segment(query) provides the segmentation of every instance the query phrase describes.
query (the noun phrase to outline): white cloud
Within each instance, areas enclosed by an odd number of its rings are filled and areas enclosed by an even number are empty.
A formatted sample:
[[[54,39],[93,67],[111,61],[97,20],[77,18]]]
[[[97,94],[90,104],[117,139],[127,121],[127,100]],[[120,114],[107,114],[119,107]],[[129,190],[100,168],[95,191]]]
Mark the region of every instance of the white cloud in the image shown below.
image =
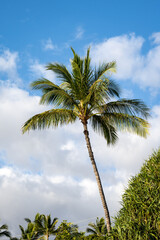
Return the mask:
[[[84,29],[83,28],[79,26],[76,31],[75,39],[81,39],[82,38],[84,33]]]
[[[51,39],[52,38],[47,39],[49,40],[43,41],[43,46],[44,50],[53,50],[57,48],[56,45],[54,45]]]
[[[159,37],[159,33],[155,33],[152,37],[152,39],[154,35],[154,40],[158,45],[152,47],[145,55],[141,52],[145,39],[142,37],[134,35],[136,34],[124,35],[110,38],[98,44],[92,44],[91,52],[91,56],[94,64],[98,64],[104,61],[111,61],[116,60],[117,64],[117,74],[114,75],[114,77],[120,80],[127,80],[131,79],[132,81],[137,83],[140,87],[149,87],[151,91],[155,91],[155,89],[160,89],[160,50]]]
[[[46,70],[45,66],[47,65],[41,64],[37,61],[37,60],[33,62],[30,66],[30,70],[34,76],[35,78],[39,78],[42,77],[46,78],[51,81],[54,81],[56,77],[56,76],[52,71],[48,70]]]
[[[7,164],[11,164],[16,165],[22,168],[27,170],[38,171],[42,171],[48,173],[52,173],[53,169],[58,175],[61,171],[66,175],[71,173],[73,171],[80,176],[79,170],[84,168],[86,162],[86,158],[83,152],[83,142],[78,140],[82,138],[76,134],[77,143],[72,140],[72,136],[74,140],[75,130],[70,134],[70,126],[65,127],[58,130],[53,129],[42,131],[31,131],[30,134],[26,134],[22,135],[21,128],[25,121],[35,114],[46,110],[47,108],[45,106],[39,105],[40,98],[36,96],[30,96],[26,91],[16,88],[9,88],[1,87],[0,92],[0,110],[1,114],[0,123],[0,150],[3,154],[3,159]],[[79,169],[76,169],[77,163],[79,161]],[[63,158],[63,164],[58,160]],[[77,127],[78,131],[80,127],[79,124]],[[70,164],[70,168],[67,168],[68,164]],[[72,153],[71,149],[75,148]],[[88,173],[84,170],[84,174]],[[65,151],[63,150],[69,150],[71,151]],[[81,160],[82,155],[83,159]]]
[[[5,167],[0,169],[0,185],[1,197],[0,201],[1,205],[1,220],[8,223],[10,228],[16,235],[20,234],[20,231],[18,231],[18,224],[25,225],[23,219],[27,217],[33,220],[35,215],[38,212],[46,214],[52,214],[52,217],[57,217],[61,220],[66,219],[69,221],[79,222],[80,219],[84,230],[87,226],[87,221],[84,226],[83,221],[89,218],[93,218],[94,221],[97,216],[102,216],[104,215],[95,181],[91,180],[87,178],[82,180],[76,180],[71,177],[58,176],[54,177],[50,177],[43,175],[28,174],[17,169],[14,169],[10,167]],[[120,183],[113,185],[113,188],[107,187],[105,189],[108,194],[114,196],[114,201],[118,200],[117,197],[117,193],[119,190]],[[109,205],[111,202],[109,199]]]
[[[17,64],[19,60],[18,53],[19,52],[12,52],[9,50],[4,50],[0,55],[0,74],[2,73],[6,75],[7,79],[8,82],[14,84],[12,83],[16,83],[16,84],[21,82],[21,80],[18,75],[17,70]],[[3,81],[1,80],[0,80],[1,82]]]
[[[91,197],[96,197],[96,196],[98,192],[97,185],[95,181],[88,179],[83,179],[79,184],[82,188],[83,186],[83,196],[89,197],[93,196]]]
[[[74,150],[75,146],[73,141],[68,141],[67,143],[61,146],[61,150],[65,150],[69,151]]]
[[[152,34],[150,38],[152,41],[153,39],[153,43],[156,44],[160,44],[160,32],[156,32]]]
[[[141,63],[139,55],[139,53],[142,47],[144,40],[142,37],[137,37],[133,34],[131,35],[124,35],[111,38],[108,39],[103,42],[98,44],[92,45],[91,51],[91,55],[93,62],[97,64],[102,63],[105,61],[116,61],[117,63],[117,72],[116,77],[119,79],[127,79],[131,77],[132,75],[133,69]]]
[[[134,94],[132,90],[130,89],[123,89],[122,92],[121,97],[124,98],[131,98],[129,99],[133,98]]]

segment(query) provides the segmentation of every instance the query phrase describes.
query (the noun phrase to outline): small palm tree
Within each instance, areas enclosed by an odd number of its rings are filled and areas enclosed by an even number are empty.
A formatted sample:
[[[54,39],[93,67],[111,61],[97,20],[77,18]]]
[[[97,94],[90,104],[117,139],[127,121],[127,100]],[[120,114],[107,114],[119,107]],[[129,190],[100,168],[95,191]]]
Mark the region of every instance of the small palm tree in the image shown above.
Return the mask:
[[[106,226],[104,218],[99,219],[98,217],[96,220],[96,223],[89,223],[88,226],[89,226],[86,230],[86,232],[91,233],[93,237],[102,237],[106,235],[107,233],[107,226]]]
[[[72,71],[70,73],[64,65],[56,63],[52,64],[53,63],[48,64],[47,69],[52,71],[57,74],[57,76],[61,82],[61,84],[57,85],[50,81],[44,78],[33,82],[31,85],[33,89],[42,90],[41,104],[49,104],[54,105],[52,109],[36,115],[30,118],[24,125],[22,129],[23,133],[32,129],[41,129],[48,128],[52,126],[56,127],[75,122],[77,119],[81,121],[84,130],[84,134],[89,155],[93,168],[97,182],[100,195],[105,214],[108,232],[110,231],[111,223],[108,209],[101,181],[93,153],[89,136],[88,125],[89,121],[94,130],[102,134],[106,140],[108,144],[115,144],[118,138],[117,131],[120,130],[125,130],[133,132],[143,137],[146,137],[148,132],[148,123],[146,120],[149,115],[149,110],[145,104],[141,101],[136,99],[131,100],[129,99],[119,99],[116,101],[112,100],[120,97],[120,90],[117,84],[109,79],[110,73],[116,71],[116,66],[115,62],[106,63],[101,65],[97,68],[93,69],[90,64],[91,60],[89,56],[90,49],[87,50],[87,56],[83,59],[78,56],[72,48],[72,51],[74,56],[71,62]]]
[[[84,234],[83,232],[79,232],[78,230],[78,226],[74,224],[70,223],[68,223],[68,222],[64,220],[59,226],[57,230],[57,231],[56,235],[55,240],[59,240],[63,239],[68,240],[73,240],[84,239],[83,236],[84,238]]]
[[[50,215],[46,216],[44,215],[41,215],[37,216],[34,222],[35,222],[36,230],[38,233],[40,237],[38,238],[41,239],[48,240],[50,235],[55,235],[57,231],[56,226],[56,225],[58,221],[57,217],[56,219],[55,217],[51,222],[51,217]]]
[[[21,231],[21,236],[23,236],[19,239],[21,240],[25,239],[26,240],[34,240],[38,239],[38,236],[35,228],[35,224],[31,222],[29,223],[28,224],[26,229],[24,229],[20,224],[19,227]]]
[[[6,224],[2,224],[4,225],[0,226],[0,237],[5,237],[3,236],[8,237],[10,238],[11,236],[11,234],[8,230],[8,226]]]

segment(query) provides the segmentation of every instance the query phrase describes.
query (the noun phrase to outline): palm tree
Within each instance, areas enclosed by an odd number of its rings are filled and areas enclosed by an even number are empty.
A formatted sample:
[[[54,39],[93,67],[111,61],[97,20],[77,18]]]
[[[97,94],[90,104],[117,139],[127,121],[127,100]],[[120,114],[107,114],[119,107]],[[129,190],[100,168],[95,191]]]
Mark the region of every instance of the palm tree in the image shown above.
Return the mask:
[[[6,224],[2,224],[4,225],[0,226],[0,237],[4,237],[5,236],[10,238],[11,236],[10,232],[8,230],[8,226]]]
[[[34,240],[38,239],[38,236],[40,235],[37,234],[35,224],[31,222],[29,222],[26,229],[24,229],[20,224],[19,227],[21,231],[21,236],[20,240],[26,239],[27,240]]]
[[[87,56],[83,59],[78,56],[71,47],[74,56],[70,63],[72,68],[71,73],[63,64],[55,63],[51,63],[46,66],[47,70],[51,70],[58,75],[57,76],[61,83],[59,86],[44,78],[34,81],[31,85],[33,89],[42,90],[42,95],[40,104],[50,104],[54,106],[52,109],[36,115],[32,117],[27,121],[25,123],[22,129],[23,133],[30,130],[49,128],[51,126],[57,127],[66,124],[73,123],[78,119],[80,120],[83,126],[86,143],[90,159],[92,164],[104,210],[108,233],[110,231],[111,225],[109,213],[101,181],[94,157],[89,136],[88,125],[88,120],[94,129],[94,130],[102,134],[106,140],[108,144],[114,144],[118,138],[117,131],[120,130],[125,130],[133,132],[141,136],[146,137],[148,132],[148,123],[146,120],[149,115],[149,110],[145,104],[141,101],[136,99],[131,100],[129,99],[120,99],[120,90],[118,85],[113,81],[109,80],[109,74],[116,71],[116,66],[115,62],[105,63],[94,69],[91,66],[91,60],[89,56],[90,49],[87,50]],[[118,100],[112,100],[118,97]]]
[[[68,223],[65,219],[59,226],[57,230],[57,231],[56,235],[55,240],[65,239],[66,240],[72,240],[83,239],[84,235],[84,233],[83,232],[79,232],[78,229],[78,225],[77,225],[70,223]]]
[[[55,235],[57,231],[56,226],[56,225],[58,221],[58,219],[56,218],[53,219],[53,221],[51,221],[51,217],[49,214],[48,216],[42,215],[38,215],[40,216],[35,215],[37,216],[35,220],[34,223],[35,221],[36,230],[38,233],[40,237],[38,238],[41,239],[48,240],[50,235]]]
[[[88,226],[89,226],[86,230],[86,232],[91,233],[93,237],[104,237],[107,233],[107,229],[104,218],[99,219],[98,217],[96,220],[96,223],[89,223]]]

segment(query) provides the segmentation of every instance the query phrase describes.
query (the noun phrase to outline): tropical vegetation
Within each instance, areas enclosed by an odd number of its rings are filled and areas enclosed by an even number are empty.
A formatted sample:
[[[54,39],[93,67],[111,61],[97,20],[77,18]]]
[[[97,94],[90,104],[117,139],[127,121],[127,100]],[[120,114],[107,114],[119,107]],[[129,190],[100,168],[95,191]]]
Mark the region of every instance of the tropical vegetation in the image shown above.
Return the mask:
[[[110,74],[116,71],[116,62],[105,63],[94,69],[91,64],[90,53],[90,49],[87,50],[87,54],[85,58],[81,58],[71,47],[73,54],[73,58],[71,61],[71,71],[68,70],[63,64],[53,63],[48,64],[46,68],[54,72],[61,83],[58,85],[44,78],[34,81],[31,85],[33,89],[40,90],[42,91],[42,96],[39,104],[47,104],[52,106],[51,110],[49,110],[31,117],[24,125],[22,129],[23,133],[30,130],[49,128],[51,126],[56,127],[75,122],[76,120],[80,120],[83,126],[84,134],[89,155],[97,183],[104,210],[107,227],[107,231],[110,232],[111,226],[110,216],[103,189],[100,177],[93,153],[89,136],[88,123],[89,122],[95,131],[101,133],[106,140],[107,144],[113,144],[117,141],[118,137],[117,131],[122,130],[129,131],[138,134],[139,136],[146,137],[148,133],[148,129],[149,125],[146,119],[149,115],[149,109],[142,101],[135,99],[120,99],[120,88],[114,81],[110,80]]]
[[[154,152],[150,157],[143,165],[139,173],[130,179],[127,187],[122,197],[121,208],[114,220],[114,223],[109,234],[107,231],[107,227],[104,218],[97,218],[95,223],[89,223],[85,232],[79,231],[78,225],[63,220],[59,225],[57,217],[51,220],[51,216],[38,213],[33,221],[28,218],[24,218],[28,225],[24,229],[20,224],[21,238],[11,237],[11,234],[8,230],[8,226],[5,224],[0,227],[0,238],[8,237],[11,240],[41,240],[43,239],[48,240],[50,236],[53,236],[55,240],[59,240],[63,239],[70,240],[97,240],[95,239],[104,240],[158,240],[160,235],[160,176],[159,172],[160,166],[160,147],[159,150]]]
[[[160,236],[160,148],[158,151],[153,153],[149,160],[145,162],[141,169],[140,173],[130,179],[128,187],[122,197],[122,204],[121,202],[122,207],[115,219],[115,236],[117,233],[118,239],[133,239],[138,240],[151,239],[149,240],[155,239],[159,240],[158,236]]]

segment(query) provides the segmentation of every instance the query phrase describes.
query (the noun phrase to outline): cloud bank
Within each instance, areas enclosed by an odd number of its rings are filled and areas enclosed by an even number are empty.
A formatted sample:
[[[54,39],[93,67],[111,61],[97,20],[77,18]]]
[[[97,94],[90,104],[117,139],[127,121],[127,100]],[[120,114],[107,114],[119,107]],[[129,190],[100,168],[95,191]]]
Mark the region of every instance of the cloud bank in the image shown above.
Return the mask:
[[[136,36],[135,34],[125,35],[109,38],[98,44],[92,44],[91,53],[92,60],[94,64],[104,63],[102,61],[111,61],[115,60],[117,63],[117,73],[114,77],[119,80],[130,80],[136,83],[142,88],[148,87],[152,90],[155,89],[159,91],[160,87],[160,32],[152,34],[150,38],[152,46],[145,55],[142,52],[145,41],[144,37]]]
[[[82,128],[78,122],[72,126],[70,125],[56,130],[52,129],[40,131],[31,132],[22,136],[21,129],[22,124],[30,117],[38,112],[44,111],[46,107],[38,105],[39,97],[31,96],[25,91],[18,88],[1,88],[0,95],[0,109],[2,116],[0,119],[0,154],[1,158],[0,181],[0,186],[1,196],[0,202],[2,210],[1,213],[1,219],[9,224],[12,230],[16,232],[19,223],[24,224],[23,219],[25,217],[33,218],[36,212],[48,214],[51,212],[53,216],[70,220],[76,222],[81,220],[103,215],[103,211],[95,180],[90,162],[85,144]],[[158,129],[160,118],[160,106],[156,105],[153,109],[153,117],[151,121],[151,127],[149,139],[143,139],[134,135],[123,133],[119,134],[119,140],[116,146],[112,147],[107,147],[105,140],[90,129],[90,135],[93,148],[102,179],[107,200],[112,217],[120,207],[119,201],[124,188],[130,176],[136,173],[141,166],[145,158],[159,145],[160,139]]]

